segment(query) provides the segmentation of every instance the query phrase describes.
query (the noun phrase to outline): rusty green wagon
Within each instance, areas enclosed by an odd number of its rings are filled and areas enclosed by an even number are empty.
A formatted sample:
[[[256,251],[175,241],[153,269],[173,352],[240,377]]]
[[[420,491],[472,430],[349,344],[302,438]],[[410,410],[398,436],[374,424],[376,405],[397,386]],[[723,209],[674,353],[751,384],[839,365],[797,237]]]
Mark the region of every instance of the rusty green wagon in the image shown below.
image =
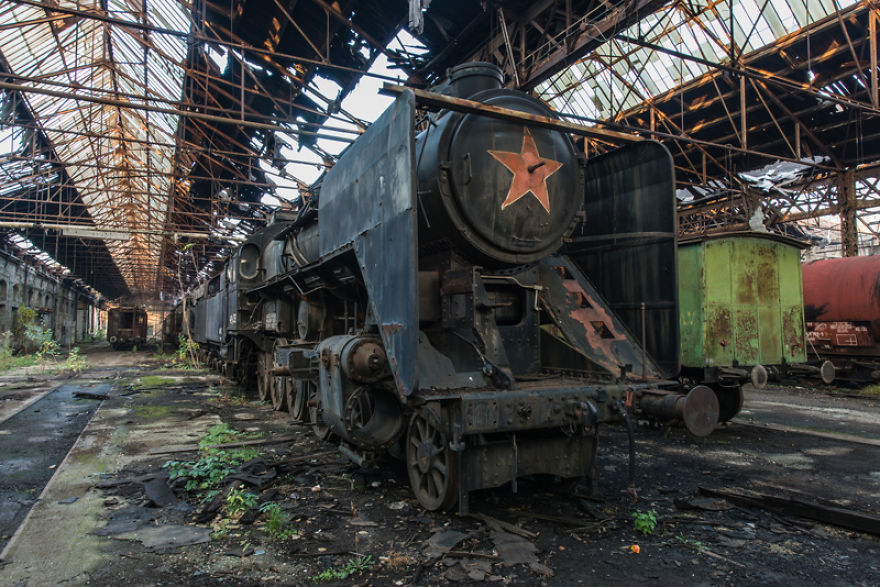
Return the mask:
[[[726,233],[679,241],[679,287],[682,376],[710,385],[719,397],[722,421],[732,418],[742,407],[741,383],[749,381],[758,388],[765,385],[769,377],[793,375],[816,374],[828,379],[828,366],[823,371],[807,365],[800,253],[808,244],[782,235],[749,231]]]

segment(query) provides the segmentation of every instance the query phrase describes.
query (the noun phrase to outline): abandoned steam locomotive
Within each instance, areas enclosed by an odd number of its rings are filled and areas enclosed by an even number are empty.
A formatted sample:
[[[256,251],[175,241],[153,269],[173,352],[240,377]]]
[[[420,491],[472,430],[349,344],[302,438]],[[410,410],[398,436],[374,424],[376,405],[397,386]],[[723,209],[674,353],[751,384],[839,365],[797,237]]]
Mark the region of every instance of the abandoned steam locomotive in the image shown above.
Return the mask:
[[[311,421],[317,435],[338,440],[341,450],[357,463],[369,462],[384,451],[404,457],[414,493],[426,509],[466,508],[468,491],[503,484],[533,473],[594,480],[599,423],[641,415],[683,420],[694,434],[707,435],[718,421],[718,392],[699,385],[685,395],[675,390],[679,351],[673,168],[668,152],[659,144],[643,140],[586,162],[568,134],[526,120],[492,118],[476,112],[437,111],[416,137],[414,94],[406,90],[315,185],[296,214],[283,213],[237,248],[224,271],[188,295],[182,328],[189,327],[209,363],[242,380],[256,372],[259,394],[297,419]],[[444,94],[539,118],[556,118],[544,104],[521,92],[501,88],[502,72],[490,64],[467,64],[452,70]]]

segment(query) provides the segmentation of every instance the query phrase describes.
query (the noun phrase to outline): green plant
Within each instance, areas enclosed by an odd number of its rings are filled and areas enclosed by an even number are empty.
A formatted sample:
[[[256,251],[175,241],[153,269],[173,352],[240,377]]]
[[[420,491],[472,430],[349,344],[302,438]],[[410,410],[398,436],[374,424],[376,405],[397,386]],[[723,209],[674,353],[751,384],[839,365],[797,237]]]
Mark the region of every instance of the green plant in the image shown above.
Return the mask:
[[[73,347],[68,354],[68,356],[65,362],[65,367],[73,373],[76,374],[88,368],[89,364],[87,358],[79,354],[79,347]]]
[[[169,480],[174,480],[180,478],[186,478],[185,489],[189,491],[196,491],[213,489],[240,464],[257,457],[259,453],[254,449],[247,448],[234,451],[226,451],[218,450],[202,455],[197,461],[168,461],[162,466],[169,469]]]
[[[25,353],[35,352],[37,345],[37,339],[32,337],[40,330],[37,324],[38,315],[36,311],[23,305],[17,308],[13,323],[12,334],[17,346],[23,348]]]
[[[231,488],[227,495],[225,502],[224,508],[227,514],[231,516],[243,513],[247,510],[257,505],[258,501],[258,495],[244,490],[242,486]]]
[[[259,432],[253,432],[249,433],[236,430],[232,428],[226,423],[221,423],[210,428],[207,435],[202,438],[199,442],[199,447],[201,451],[211,451],[213,446],[244,439],[255,439],[263,435]]]
[[[312,578],[314,582],[325,582],[337,580],[343,580],[357,573],[370,569],[375,563],[372,555],[361,556],[356,559],[351,559],[343,566],[336,568],[332,567],[319,573]]]
[[[35,335],[38,345],[36,352],[37,357],[41,361],[46,357],[50,357],[54,358],[58,353],[59,349],[59,344],[54,340],[52,329],[47,330],[37,331]]]
[[[169,469],[169,480],[185,479],[185,489],[190,492],[205,491],[202,500],[207,502],[219,493],[217,486],[238,466],[259,456],[260,452],[250,446],[226,451],[215,446],[236,439],[260,437],[262,433],[247,433],[235,430],[225,423],[221,423],[210,428],[207,433],[199,442],[199,459],[192,461],[168,460],[162,467]]]
[[[218,540],[225,538],[229,535],[231,521],[227,519],[223,519],[216,525],[214,530],[211,534],[212,539]]]
[[[199,349],[199,343],[181,333],[178,340],[179,343],[177,351],[173,354],[173,362],[185,368],[191,368],[195,369],[199,367],[199,363],[197,357],[197,352]]]
[[[11,369],[35,364],[37,361],[35,356],[27,354],[23,355],[14,355],[12,345],[13,333],[8,331],[0,334],[0,371],[5,371]]]
[[[286,527],[290,520],[288,515],[282,511],[280,505],[274,502],[265,502],[260,507],[260,511],[265,514],[266,518],[264,524],[264,528],[266,532],[277,539],[284,540],[299,533],[295,528],[288,528]]]
[[[640,532],[646,535],[652,534],[657,523],[656,511],[652,509],[647,512],[643,512],[642,510],[638,510],[632,514],[636,531]]]
[[[704,547],[701,541],[698,541],[685,537],[683,533],[680,532],[677,539],[684,544],[700,552]]]

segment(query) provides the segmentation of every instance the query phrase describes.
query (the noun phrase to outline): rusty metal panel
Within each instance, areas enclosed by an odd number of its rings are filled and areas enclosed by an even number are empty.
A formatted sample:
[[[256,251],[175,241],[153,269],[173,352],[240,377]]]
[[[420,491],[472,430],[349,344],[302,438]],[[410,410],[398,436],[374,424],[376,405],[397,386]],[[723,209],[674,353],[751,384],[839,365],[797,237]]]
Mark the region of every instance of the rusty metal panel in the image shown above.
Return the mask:
[[[836,322],[841,321],[870,323],[873,339],[880,339],[880,255],[872,255],[815,261],[803,265],[803,294],[806,320],[810,322]]]
[[[784,237],[759,233],[730,233],[681,244],[679,255],[685,269],[679,282],[682,310],[683,365],[688,367],[773,365],[806,361],[799,254],[803,244]]]
[[[703,276],[703,248],[699,246],[681,246],[678,253],[679,299],[681,354],[681,363],[685,366],[702,366],[705,355],[704,343],[705,339],[704,335],[703,292],[702,282]]]
[[[735,339],[734,356],[738,363],[744,365],[754,365],[758,363],[760,358],[758,339],[759,333],[758,318],[754,309],[746,307],[734,309],[734,325]]]
[[[554,319],[555,325],[562,333],[572,348],[616,378],[624,375],[630,379],[648,378],[655,379],[663,376],[650,355],[645,355],[625,324],[610,308],[597,289],[572,261],[563,256],[553,256],[539,262],[540,282],[543,288],[539,295],[543,305]]]
[[[665,377],[677,374],[680,364],[677,264],[677,217],[675,207],[675,177],[671,156],[663,145],[652,141],[641,141],[587,161],[585,173],[585,205],[586,219],[576,230],[571,239],[569,253],[636,337],[641,341],[642,319],[641,303],[645,303],[646,348]]]
[[[328,255],[348,246],[353,247],[361,269],[373,313],[377,320],[399,394],[405,396],[413,392],[417,386],[416,357],[418,326],[418,273],[416,244],[415,199],[416,188],[413,131],[415,105],[412,92],[404,92],[363,135],[347,149],[325,178],[320,192],[319,213],[321,255]]]

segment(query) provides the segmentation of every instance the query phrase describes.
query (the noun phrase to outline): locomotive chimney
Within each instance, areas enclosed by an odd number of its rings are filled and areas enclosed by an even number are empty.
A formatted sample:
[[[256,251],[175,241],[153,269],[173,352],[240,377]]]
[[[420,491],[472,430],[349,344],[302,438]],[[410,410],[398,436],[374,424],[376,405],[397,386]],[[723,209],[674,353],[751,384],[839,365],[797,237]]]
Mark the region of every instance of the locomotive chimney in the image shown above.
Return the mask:
[[[449,70],[450,88],[454,96],[467,99],[481,91],[501,88],[503,84],[503,72],[497,65],[485,62],[470,62],[453,67]]]

